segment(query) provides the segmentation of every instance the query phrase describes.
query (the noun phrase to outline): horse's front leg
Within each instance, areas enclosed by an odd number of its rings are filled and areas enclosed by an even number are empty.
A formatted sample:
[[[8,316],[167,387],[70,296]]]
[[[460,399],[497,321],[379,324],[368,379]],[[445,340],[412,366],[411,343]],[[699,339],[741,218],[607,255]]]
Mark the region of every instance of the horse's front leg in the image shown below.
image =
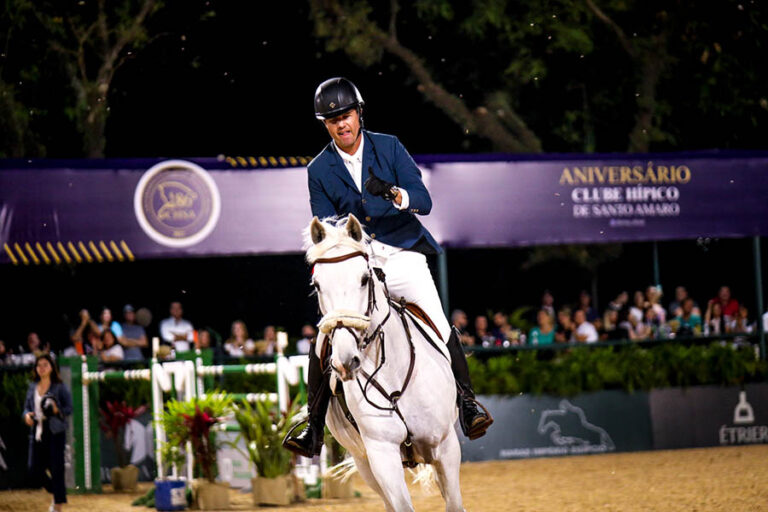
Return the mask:
[[[365,445],[370,469],[380,488],[388,510],[399,512],[414,511],[405,480],[399,446],[390,442],[364,438]]]
[[[386,512],[398,512],[394,509],[387,503],[387,498],[384,492],[379,485],[371,469],[368,458],[365,456],[358,456],[352,455],[358,472],[365,482],[384,500]]]
[[[452,432],[442,441],[438,449],[437,456],[432,464],[435,470],[438,484],[442,495],[446,503],[446,512],[460,512],[464,511],[460,487],[460,474],[461,452],[460,445],[456,434]]]

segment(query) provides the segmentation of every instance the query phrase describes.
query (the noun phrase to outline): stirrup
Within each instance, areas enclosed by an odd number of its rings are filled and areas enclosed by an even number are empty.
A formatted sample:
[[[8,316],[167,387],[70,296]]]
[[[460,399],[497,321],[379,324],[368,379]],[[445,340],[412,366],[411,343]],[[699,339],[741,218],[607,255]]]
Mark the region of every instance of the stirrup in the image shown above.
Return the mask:
[[[473,425],[465,426],[465,419],[463,415],[463,406],[459,406],[460,423],[464,435],[471,440],[474,440],[484,435],[489,427],[493,424],[494,420],[488,409],[473,397],[466,396],[462,396],[461,400],[470,400],[483,411],[476,416]],[[483,412],[486,419],[483,419]]]

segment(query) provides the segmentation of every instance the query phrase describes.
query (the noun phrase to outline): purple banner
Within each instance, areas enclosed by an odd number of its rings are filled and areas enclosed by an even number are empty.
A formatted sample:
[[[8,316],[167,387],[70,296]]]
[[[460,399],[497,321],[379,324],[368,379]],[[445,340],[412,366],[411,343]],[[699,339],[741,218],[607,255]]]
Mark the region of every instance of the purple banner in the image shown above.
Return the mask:
[[[301,250],[301,231],[310,217],[305,168],[293,168],[258,170],[207,170],[192,162],[171,160],[140,168],[80,169],[41,169],[0,171],[0,243],[3,247],[2,260],[23,263],[58,259],[80,261],[192,255],[241,254],[293,252]]]
[[[658,158],[640,160],[625,156],[610,158],[541,161],[436,163],[431,168],[430,190],[435,199],[431,226],[440,241],[452,247],[507,246],[628,241],[765,235],[768,231],[768,158],[683,158],[658,155]]]
[[[246,159],[138,160],[3,162],[0,171],[0,261],[25,264],[123,260],[132,258],[297,252],[301,250],[301,232],[310,219],[304,158],[277,163],[277,168],[254,159],[256,169]],[[768,227],[768,154],[742,155],[673,154],[638,157],[631,155],[576,156],[521,159],[517,156],[469,157],[475,161],[458,161],[460,156],[417,158],[434,202],[432,214],[422,219],[438,240],[450,247],[516,246],[540,244],[579,243],[766,235]]]

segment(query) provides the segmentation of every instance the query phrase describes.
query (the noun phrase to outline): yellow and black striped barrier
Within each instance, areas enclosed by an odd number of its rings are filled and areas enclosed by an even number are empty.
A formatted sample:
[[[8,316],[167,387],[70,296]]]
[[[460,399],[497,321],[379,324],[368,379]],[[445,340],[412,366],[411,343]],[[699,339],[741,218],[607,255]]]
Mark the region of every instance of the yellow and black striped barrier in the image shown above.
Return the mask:
[[[257,157],[253,156],[227,156],[223,158],[230,166],[244,168],[255,168],[259,167],[264,168],[289,167],[306,166],[312,159],[312,157],[302,156],[291,156],[287,157],[281,156],[276,157],[272,156],[261,156]]]
[[[4,249],[12,264],[17,265],[21,264],[26,265],[58,265],[63,263],[70,264],[74,263],[111,262],[135,261],[135,256],[123,239],[118,242],[111,240],[107,242],[101,240],[97,242],[90,240],[88,241],[59,241],[54,244],[50,242],[43,244],[39,242],[24,242],[4,243]]]

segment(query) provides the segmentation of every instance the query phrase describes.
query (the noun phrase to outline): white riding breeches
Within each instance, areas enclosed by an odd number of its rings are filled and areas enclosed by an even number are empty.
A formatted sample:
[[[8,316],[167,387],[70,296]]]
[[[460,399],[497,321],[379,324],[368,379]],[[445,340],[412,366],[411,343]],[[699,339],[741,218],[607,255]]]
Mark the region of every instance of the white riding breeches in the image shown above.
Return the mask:
[[[381,267],[385,273],[387,286],[392,298],[398,300],[403,297],[409,302],[415,303],[428,315],[440,332],[443,341],[447,343],[450,333],[450,325],[445,316],[439,295],[436,289],[425,255],[414,251],[400,250],[377,243],[373,248],[372,266]]]

